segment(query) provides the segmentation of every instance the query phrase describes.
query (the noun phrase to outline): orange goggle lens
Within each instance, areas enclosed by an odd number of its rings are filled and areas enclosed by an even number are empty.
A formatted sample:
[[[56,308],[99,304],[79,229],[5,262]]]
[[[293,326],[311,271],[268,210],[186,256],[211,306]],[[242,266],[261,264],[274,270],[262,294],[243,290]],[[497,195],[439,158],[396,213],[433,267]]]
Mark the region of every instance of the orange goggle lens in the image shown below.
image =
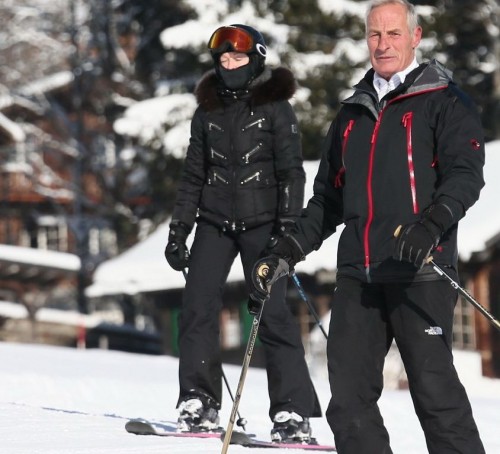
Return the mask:
[[[218,29],[212,34],[208,44],[209,49],[214,50],[221,48],[226,43],[230,45],[235,52],[239,52],[246,53],[251,51],[253,47],[253,38],[249,33],[242,29],[230,26],[226,26]]]

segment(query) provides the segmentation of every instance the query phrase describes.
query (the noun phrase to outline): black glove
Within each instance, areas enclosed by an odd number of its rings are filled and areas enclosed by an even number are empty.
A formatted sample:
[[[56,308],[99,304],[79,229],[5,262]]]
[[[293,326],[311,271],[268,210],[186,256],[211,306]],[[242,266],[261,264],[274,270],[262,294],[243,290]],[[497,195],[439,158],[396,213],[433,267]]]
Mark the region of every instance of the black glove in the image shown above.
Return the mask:
[[[292,219],[284,218],[280,218],[275,224],[272,233],[273,236],[283,236],[286,234],[290,233],[292,229],[295,225],[295,223]]]
[[[165,251],[165,256],[167,261],[172,268],[177,271],[181,271],[188,267],[189,263],[189,253],[186,244],[186,240],[189,234],[189,227],[180,222],[173,221],[170,226],[168,241]]]
[[[393,258],[400,261],[406,261],[412,263],[420,270],[428,261],[431,253],[437,246],[444,232],[450,226],[453,219],[452,213],[446,205],[442,204],[437,205],[433,205],[424,212],[422,218],[417,222],[405,225],[398,232],[394,251]]]
[[[282,237],[272,237],[273,241],[265,251],[270,254],[258,260],[254,266],[252,274],[252,288],[248,304],[249,312],[254,315],[258,313],[265,301],[269,298],[269,294],[272,286],[276,280],[293,270],[296,263],[304,259],[305,257],[300,246],[291,235],[286,235]]]
[[[252,272],[252,284],[253,288],[248,303],[248,309],[251,315],[258,315],[262,307],[262,306],[269,297],[272,285],[280,278],[289,274],[289,265],[285,260],[275,255],[262,258],[255,263]]]

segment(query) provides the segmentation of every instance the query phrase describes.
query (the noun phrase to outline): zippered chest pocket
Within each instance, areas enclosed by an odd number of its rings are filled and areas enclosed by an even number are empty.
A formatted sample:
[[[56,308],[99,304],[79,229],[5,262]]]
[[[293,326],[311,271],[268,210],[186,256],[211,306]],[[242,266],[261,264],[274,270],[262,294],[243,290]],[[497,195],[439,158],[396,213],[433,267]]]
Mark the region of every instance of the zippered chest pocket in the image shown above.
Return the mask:
[[[258,170],[240,180],[240,184],[241,186],[245,186],[253,183],[254,184],[261,182],[262,178],[263,171],[262,170]]]
[[[227,161],[227,156],[221,152],[212,147],[210,147],[210,158],[215,161]]]
[[[242,160],[244,164],[248,164],[253,161],[256,156],[263,146],[263,142],[259,142],[256,146],[253,147],[241,157]]]
[[[209,132],[220,133],[224,132],[224,131],[223,127],[216,123],[212,121],[209,121],[208,124],[208,130]]]
[[[252,119],[247,122],[242,126],[241,131],[244,132],[250,131],[254,129],[266,129],[269,127],[269,123],[266,119],[265,117],[260,117],[258,118]]]
[[[208,185],[218,185],[216,184],[228,185],[229,181],[226,177],[222,175],[220,171],[216,170],[212,170],[209,175],[207,182]]]

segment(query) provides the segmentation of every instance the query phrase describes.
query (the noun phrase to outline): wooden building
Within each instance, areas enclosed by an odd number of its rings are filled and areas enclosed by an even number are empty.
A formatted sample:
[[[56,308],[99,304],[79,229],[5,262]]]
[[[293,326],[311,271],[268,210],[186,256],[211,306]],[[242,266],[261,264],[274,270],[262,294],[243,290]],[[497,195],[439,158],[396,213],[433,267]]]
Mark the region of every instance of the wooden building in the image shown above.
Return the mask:
[[[469,261],[462,265],[462,276],[466,288],[474,297],[496,320],[500,320],[500,233],[488,241],[484,250],[472,254]],[[500,333],[489,320],[471,305],[463,302],[461,307],[465,304],[471,306],[466,310],[473,313],[472,322],[470,326],[470,334],[475,336],[475,345],[481,356],[483,375],[492,378],[500,378]]]

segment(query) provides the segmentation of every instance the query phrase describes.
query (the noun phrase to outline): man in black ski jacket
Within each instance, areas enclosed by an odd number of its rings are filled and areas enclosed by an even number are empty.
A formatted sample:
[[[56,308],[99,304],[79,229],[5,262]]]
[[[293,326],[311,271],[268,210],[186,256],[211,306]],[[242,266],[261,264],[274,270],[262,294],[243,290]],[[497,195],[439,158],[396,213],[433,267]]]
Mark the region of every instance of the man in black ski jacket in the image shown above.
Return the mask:
[[[273,234],[282,235],[291,226],[303,207],[305,177],[297,119],[289,102],[295,91],[296,84],[292,73],[286,68],[271,69],[265,66],[266,46],[262,35],[252,27],[237,24],[218,28],[208,43],[216,67],[202,78],[195,91],[199,105],[192,120],[191,137],[177,194],[165,255],[170,265],[178,271],[189,267],[180,318],[179,349],[180,354],[179,371],[180,388],[178,429],[184,431],[217,430],[222,393],[219,316],[222,305],[222,291],[233,261],[240,254],[249,290],[252,267]],[[285,301],[287,283],[284,279],[274,288],[262,314],[259,335],[265,353],[270,403],[269,415],[274,423],[271,437],[278,442],[293,441],[307,443],[311,441],[310,417],[321,416],[321,411],[305,360],[299,328]],[[185,240],[196,222],[197,226],[193,244],[189,257]],[[253,314],[260,309],[259,305],[248,307]]]
[[[384,359],[393,340],[397,343],[404,363],[415,410],[424,432],[429,454],[481,454],[485,452],[474,421],[470,404],[453,364],[452,349],[453,315],[458,293],[427,264],[431,253],[435,262],[456,278],[457,268],[457,223],[478,198],[483,185],[484,145],[482,126],[473,104],[453,83],[450,72],[437,62],[417,64],[415,50],[421,40],[421,28],[413,6],[405,0],[374,0],[368,8],[366,34],[372,68],[356,86],[354,94],[345,101],[328,134],[314,187],[314,194],[296,224],[255,267],[253,299],[266,299],[266,288],[334,233],[338,224],[346,224],[339,241],[337,283],[332,308],[327,351],[331,396],[327,418],[334,434],[339,454],[388,454],[392,452],[377,402],[382,392]],[[259,277],[259,271],[268,269],[267,277]]]

